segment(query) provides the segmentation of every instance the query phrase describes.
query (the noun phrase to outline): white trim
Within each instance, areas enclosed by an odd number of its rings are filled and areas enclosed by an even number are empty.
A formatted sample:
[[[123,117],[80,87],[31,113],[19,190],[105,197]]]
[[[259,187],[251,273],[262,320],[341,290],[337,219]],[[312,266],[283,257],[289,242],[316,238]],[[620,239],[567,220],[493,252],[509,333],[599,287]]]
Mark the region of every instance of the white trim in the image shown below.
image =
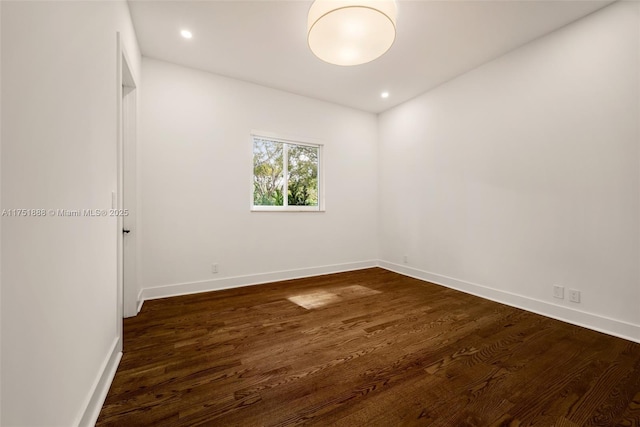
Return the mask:
[[[2,380],[2,369],[0,368],[0,425],[2,421],[2,410],[3,412],[2,403],[2,386],[1,388]],[[3,366],[2,361],[2,341],[0,336],[0,366]],[[1,279],[2,275],[0,270],[0,306],[2,306],[1,301],[2,287],[1,283]],[[0,130],[0,153],[2,152],[2,133]],[[2,3],[0,0],[0,22],[2,21],[1,18]],[[0,70],[2,70],[2,60],[0,54]],[[0,77],[0,93],[2,93],[1,86],[2,79]],[[1,252],[2,252],[1,247],[3,245],[0,245],[0,260],[2,259]],[[1,118],[2,116],[0,107],[0,129],[1,127]],[[1,241],[1,230],[2,228],[0,224],[0,243]],[[0,33],[0,47],[1,45],[1,30]],[[0,332],[2,329],[0,320],[0,322]],[[0,195],[0,201],[2,200],[1,193]],[[0,154],[0,160],[2,156]],[[2,103],[0,101],[0,106]]]
[[[319,209],[319,206],[263,206],[259,205],[257,206],[253,205],[255,206],[251,206],[251,212],[325,212],[324,208],[323,210]]]
[[[381,260],[378,260],[378,266],[385,269],[410,277],[447,287],[493,301],[538,314],[572,324],[635,342],[640,343],[640,325],[585,312],[520,295],[430,272]]]
[[[296,139],[291,137],[276,134],[272,132],[264,132],[252,130],[250,134],[251,148],[251,166],[250,207],[250,212],[325,212],[324,169],[324,161],[323,156],[324,144],[307,138]],[[255,179],[253,166],[255,139],[259,139],[271,141],[283,144],[283,177],[288,177],[288,145],[296,145],[317,148],[318,152],[317,182],[318,206],[289,206],[287,195],[288,194],[287,187],[288,183],[286,179],[284,181],[284,189],[283,194],[284,202],[283,206],[259,206],[254,205],[254,179]]]
[[[122,156],[123,136],[123,87],[125,78],[123,70],[127,67],[124,53],[124,48],[120,32],[116,32],[117,46],[117,56],[116,61],[117,65],[116,86],[116,121],[117,125],[116,146],[116,186],[115,190],[116,198],[116,204],[115,208],[119,210],[123,208],[122,199],[122,174],[123,160]],[[124,294],[122,269],[123,239],[122,233],[123,225],[122,215],[116,218],[116,229],[114,230],[116,234],[116,285],[117,289],[116,310],[116,325],[117,347],[119,351],[122,351],[123,345],[123,315],[124,305],[123,296]],[[112,199],[112,208],[114,207]]]
[[[137,145],[137,83],[133,73],[130,60],[120,34],[118,31],[117,35],[118,55],[118,91],[117,110],[118,116],[117,165],[117,209],[122,211],[125,206],[125,175],[132,183],[137,172],[137,166],[135,162],[130,162],[132,155],[138,161],[135,152]],[[137,305],[131,294],[137,286],[137,275],[128,273],[125,281],[125,264],[129,271],[132,264],[135,265],[137,257],[136,251],[137,243],[137,196],[134,190],[127,192],[127,199],[133,205],[128,207],[134,216],[133,221],[121,216],[117,217],[117,248],[118,324],[118,335],[122,338],[122,318],[134,316]],[[125,252],[122,230],[125,228],[125,221],[128,228],[133,228],[134,233],[128,236],[129,251]],[[136,189],[136,185],[130,185],[131,189]],[[133,197],[133,201],[128,199]]]
[[[137,313],[135,314],[139,314],[141,310],[144,303],[143,294],[143,290],[141,289],[138,294],[137,299]]]
[[[286,135],[281,134],[273,132],[256,130],[251,130],[250,134],[252,141],[254,137],[272,140],[280,142],[301,145],[305,145],[315,147],[320,146],[324,146],[323,142],[315,138],[301,137]]]
[[[85,400],[84,410],[79,420],[75,425],[83,427],[95,426],[97,420],[103,405],[105,401],[112,382],[114,378],[119,364],[122,357],[122,352],[118,349],[119,338],[115,337],[113,342],[107,355],[100,368],[99,373],[95,380],[90,392]]]
[[[299,269],[273,272],[251,275],[231,277],[211,280],[175,284],[156,287],[144,288],[142,291],[142,301],[205,292],[228,289],[294,279],[344,272],[376,267],[378,263],[376,260],[365,261]]]

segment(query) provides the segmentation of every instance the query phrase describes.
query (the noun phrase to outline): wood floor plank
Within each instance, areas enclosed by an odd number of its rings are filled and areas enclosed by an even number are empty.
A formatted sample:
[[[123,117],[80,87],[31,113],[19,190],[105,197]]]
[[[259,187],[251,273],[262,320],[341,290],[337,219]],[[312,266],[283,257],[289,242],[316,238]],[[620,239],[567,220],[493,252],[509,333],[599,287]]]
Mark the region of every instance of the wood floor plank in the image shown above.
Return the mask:
[[[291,426],[295,425],[340,426],[568,426],[640,426],[640,345],[373,267],[364,270],[145,302],[141,314],[124,322],[124,355],[96,425],[100,426]]]

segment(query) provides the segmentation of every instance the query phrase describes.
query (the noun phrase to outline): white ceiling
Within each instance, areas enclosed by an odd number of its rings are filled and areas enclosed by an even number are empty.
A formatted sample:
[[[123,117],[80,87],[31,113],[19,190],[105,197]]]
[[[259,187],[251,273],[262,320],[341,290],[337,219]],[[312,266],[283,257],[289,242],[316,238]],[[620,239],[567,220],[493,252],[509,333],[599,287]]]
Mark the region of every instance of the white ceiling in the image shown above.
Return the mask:
[[[292,1],[239,1],[153,1],[129,0],[131,13],[143,55],[367,111],[378,113],[399,104],[536,38],[599,9],[613,1],[524,1],[512,0],[490,1],[399,1],[396,41],[386,55],[370,63],[352,67],[342,67],[324,63],[312,54],[306,44],[307,12],[312,2],[304,0]],[[193,39],[185,40],[178,33],[185,28],[192,31]],[[382,90],[391,94],[387,100],[380,97]]]

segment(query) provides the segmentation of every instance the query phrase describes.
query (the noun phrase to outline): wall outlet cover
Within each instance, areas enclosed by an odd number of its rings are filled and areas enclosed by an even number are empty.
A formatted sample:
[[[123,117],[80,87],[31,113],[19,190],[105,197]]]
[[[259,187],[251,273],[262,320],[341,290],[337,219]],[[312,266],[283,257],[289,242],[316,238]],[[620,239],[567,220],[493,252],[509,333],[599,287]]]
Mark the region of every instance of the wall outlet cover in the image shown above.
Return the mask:
[[[571,289],[569,291],[569,300],[572,302],[576,303],[580,303],[580,291]]]
[[[553,296],[556,298],[560,299],[564,299],[564,287],[562,286],[554,285],[553,288]]]

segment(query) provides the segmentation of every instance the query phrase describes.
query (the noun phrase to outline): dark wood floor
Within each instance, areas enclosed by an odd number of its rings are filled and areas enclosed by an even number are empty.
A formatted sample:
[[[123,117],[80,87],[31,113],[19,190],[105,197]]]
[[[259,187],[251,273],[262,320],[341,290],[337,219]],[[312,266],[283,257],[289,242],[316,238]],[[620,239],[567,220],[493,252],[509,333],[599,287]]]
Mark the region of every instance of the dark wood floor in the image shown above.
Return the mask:
[[[146,302],[140,315],[125,321],[124,355],[98,421],[98,426],[249,426],[306,424],[324,426],[394,426],[398,425],[465,426],[640,426],[640,345],[379,269],[373,269]]]

